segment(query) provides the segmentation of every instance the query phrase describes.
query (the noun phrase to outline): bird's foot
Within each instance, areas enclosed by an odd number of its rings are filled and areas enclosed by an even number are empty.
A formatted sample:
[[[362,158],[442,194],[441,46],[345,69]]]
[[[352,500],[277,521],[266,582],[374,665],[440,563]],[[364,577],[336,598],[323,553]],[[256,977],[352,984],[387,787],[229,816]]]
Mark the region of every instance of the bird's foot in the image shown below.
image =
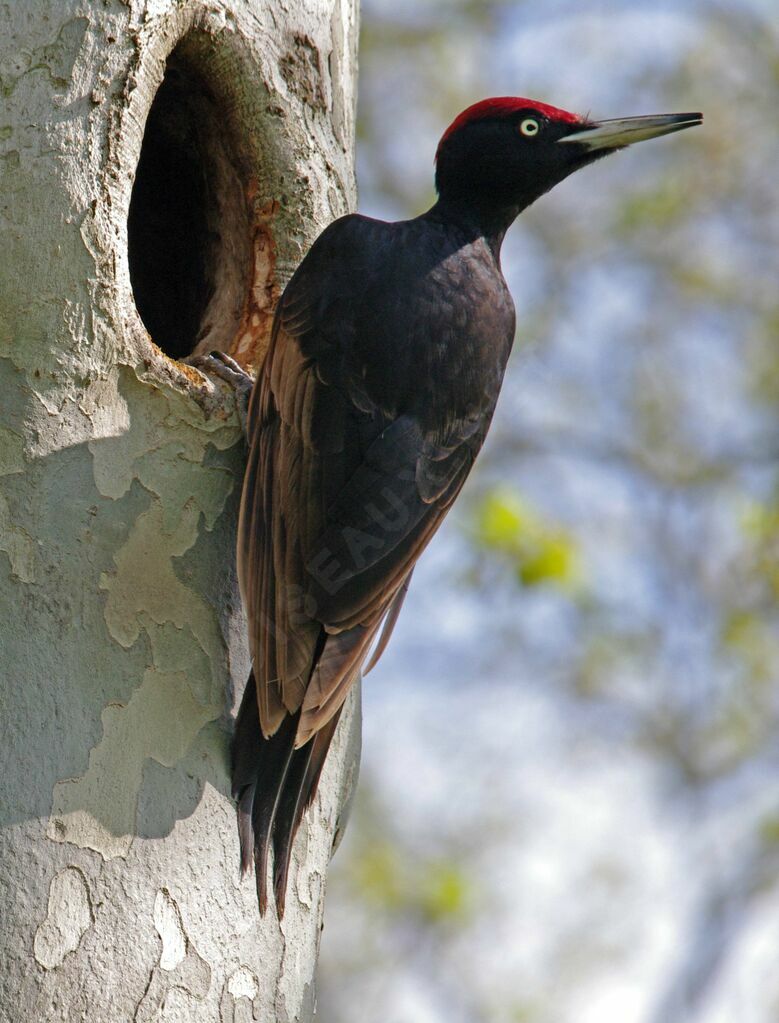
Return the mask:
[[[190,365],[209,375],[215,376],[230,385],[235,390],[237,411],[244,435],[246,434],[249,401],[254,382],[252,377],[230,356],[220,351],[213,351],[206,355],[198,355],[192,356],[185,360]]]

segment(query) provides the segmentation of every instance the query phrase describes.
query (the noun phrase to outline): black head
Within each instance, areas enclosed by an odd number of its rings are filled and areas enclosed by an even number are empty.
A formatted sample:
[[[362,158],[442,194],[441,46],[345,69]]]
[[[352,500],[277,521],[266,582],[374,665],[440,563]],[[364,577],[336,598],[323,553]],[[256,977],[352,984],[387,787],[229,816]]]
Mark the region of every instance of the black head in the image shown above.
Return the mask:
[[[702,122],[701,113],[662,115],[596,121],[535,101],[518,97],[503,97],[485,100],[470,107],[458,116],[443,135],[436,154],[436,186],[442,201],[482,211],[492,211],[510,219],[536,199],[576,170],[631,143],[669,133]]]

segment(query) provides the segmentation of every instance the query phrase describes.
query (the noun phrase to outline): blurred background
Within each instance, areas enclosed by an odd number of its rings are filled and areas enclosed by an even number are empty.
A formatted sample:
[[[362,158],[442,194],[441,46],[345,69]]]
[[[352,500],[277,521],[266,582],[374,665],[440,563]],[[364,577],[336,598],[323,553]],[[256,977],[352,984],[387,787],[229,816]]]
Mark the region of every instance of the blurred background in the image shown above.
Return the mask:
[[[779,613],[779,292],[777,176],[779,165],[779,23],[774,1],[595,3],[555,0],[362,0],[359,166],[362,212],[390,219],[415,215],[432,203],[433,154],[439,135],[459,110],[484,96],[520,94],[600,117],[703,109],[704,127],[636,146],[573,176],[520,217],[504,248],[504,269],[518,308],[518,337],[491,434],[467,488],[420,564],[391,646],[364,686],[364,750],[358,804],[331,873],[318,985],[318,1018],[328,1023],[762,1023],[779,1020]]]

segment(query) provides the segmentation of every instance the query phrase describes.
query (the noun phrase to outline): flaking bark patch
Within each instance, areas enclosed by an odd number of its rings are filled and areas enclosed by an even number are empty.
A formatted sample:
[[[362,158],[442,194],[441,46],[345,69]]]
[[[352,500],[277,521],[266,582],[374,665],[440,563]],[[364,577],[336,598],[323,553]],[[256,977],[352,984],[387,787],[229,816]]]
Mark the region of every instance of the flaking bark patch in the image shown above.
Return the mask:
[[[136,834],[137,801],[143,778],[143,765],[148,757],[169,767],[185,756],[200,730],[209,722],[218,719],[222,711],[222,700],[203,705],[193,694],[191,682],[184,672],[163,672],[152,668],[147,671],[141,686],[126,705],[118,703],[105,708],[102,715],[103,736],[90,754],[88,771],[80,778],[61,781],[54,789],[49,830],[50,839],[94,850],[106,859],[127,855]],[[184,633],[180,642],[191,641],[191,634]]]
[[[162,945],[158,964],[154,967],[147,987],[133,1017],[135,1023],[151,1023],[165,1014],[166,1004],[171,992],[180,992],[188,999],[199,1002],[206,998],[211,985],[212,971],[208,964],[196,951],[184,929],[180,910],[176,901],[168,890],[164,888],[157,892],[154,908],[154,925]]]
[[[84,934],[93,922],[93,914],[87,882],[81,870],[73,866],[69,866],[55,875],[50,885],[46,917],[36,930],[33,946],[35,958],[45,969],[50,970],[59,966],[68,954],[77,949]]]
[[[281,71],[287,84],[311,109],[327,110],[327,96],[324,84],[323,61],[319,48],[308,35],[296,33],[287,52],[281,57],[280,64]]]

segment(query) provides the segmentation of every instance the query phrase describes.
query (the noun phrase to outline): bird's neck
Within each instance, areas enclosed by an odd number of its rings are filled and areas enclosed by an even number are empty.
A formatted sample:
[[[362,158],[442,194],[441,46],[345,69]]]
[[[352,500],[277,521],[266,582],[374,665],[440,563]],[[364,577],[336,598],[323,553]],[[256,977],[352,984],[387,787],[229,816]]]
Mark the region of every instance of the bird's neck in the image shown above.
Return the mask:
[[[522,206],[512,205],[503,207],[486,202],[482,203],[474,202],[472,198],[448,197],[442,196],[424,216],[431,221],[453,226],[463,233],[468,240],[483,239],[490,247],[498,264],[500,260],[500,252],[505,234],[521,210]]]

